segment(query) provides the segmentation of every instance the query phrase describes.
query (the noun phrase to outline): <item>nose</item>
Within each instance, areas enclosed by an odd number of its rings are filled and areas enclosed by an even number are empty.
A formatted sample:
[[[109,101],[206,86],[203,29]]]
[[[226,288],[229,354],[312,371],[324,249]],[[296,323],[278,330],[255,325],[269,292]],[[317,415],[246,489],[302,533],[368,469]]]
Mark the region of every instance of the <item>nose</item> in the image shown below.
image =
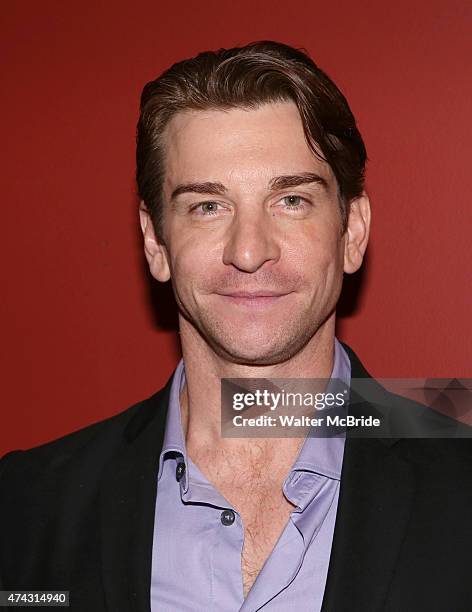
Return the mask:
[[[244,272],[251,273],[256,271],[266,263],[270,261],[275,262],[280,258],[280,249],[271,220],[263,210],[238,211],[238,213],[234,218],[229,229],[223,253],[223,264],[231,265]]]

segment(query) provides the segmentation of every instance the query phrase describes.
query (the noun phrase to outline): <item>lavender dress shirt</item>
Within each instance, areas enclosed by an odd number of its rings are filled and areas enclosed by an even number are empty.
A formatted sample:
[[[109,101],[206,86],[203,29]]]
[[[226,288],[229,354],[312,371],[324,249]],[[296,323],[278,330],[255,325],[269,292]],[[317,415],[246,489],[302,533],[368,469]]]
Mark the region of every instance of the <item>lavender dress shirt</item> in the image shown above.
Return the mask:
[[[330,556],[339,495],[340,479],[344,450],[344,438],[306,438],[296,460],[289,471],[283,486],[284,496],[296,506],[272,551],[248,594],[244,599],[241,563],[244,529],[240,515],[203,475],[187,454],[180,417],[179,395],[186,378],[182,360],[178,365],[173,378],[163,447],[159,459],[158,479],[153,546],[151,589],[151,611],[206,612],[246,612],[260,610],[275,612],[320,612]],[[351,375],[350,361],[341,344],[335,339],[334,363],[331,378],[338,378],[349,384]]]

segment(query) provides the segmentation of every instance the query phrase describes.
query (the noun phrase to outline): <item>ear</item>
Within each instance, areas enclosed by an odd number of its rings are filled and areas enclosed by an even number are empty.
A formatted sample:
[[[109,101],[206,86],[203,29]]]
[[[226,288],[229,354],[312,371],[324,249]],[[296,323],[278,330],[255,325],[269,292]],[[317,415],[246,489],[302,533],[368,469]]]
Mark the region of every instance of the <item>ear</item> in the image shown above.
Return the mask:
[[[168,260],[168,254],[165,245],[157,239],[151,217],[145,204],[141,202],[139,210],[141,228],[144,239],[144,251],[152,276],[157,280],[161,282],[165,282],[169,280],[171,276]]]
[[[348,220],[348,224],[345,236],[344,257],[344,272],[350,274],[356,272],[361,266],[368,242],[369,236],[371,217],[371,212],[369,198],[365,192],[359,197],[354,199],[350,202],[350,206]]]

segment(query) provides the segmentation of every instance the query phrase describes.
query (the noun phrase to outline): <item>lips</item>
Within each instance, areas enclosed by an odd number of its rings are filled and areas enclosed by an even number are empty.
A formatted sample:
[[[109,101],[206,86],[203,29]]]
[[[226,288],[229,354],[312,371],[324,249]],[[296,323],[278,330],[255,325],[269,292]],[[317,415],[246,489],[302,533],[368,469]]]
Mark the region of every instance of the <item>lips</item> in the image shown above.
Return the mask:
[[[261,290],[254,291],[238,291],[219,294],[224,296],[236,298],[240,298],[255,299],[261,297],[279,297],[286,294],[279,291]]]
[[[218,294],[223,300],[230,304],[245,306],[251,308],[261,308],[273,305],[288,295],[288,293],[281,293],[280,291],[262,290],[257,290],[255,291],[238,291],[222,294]]]

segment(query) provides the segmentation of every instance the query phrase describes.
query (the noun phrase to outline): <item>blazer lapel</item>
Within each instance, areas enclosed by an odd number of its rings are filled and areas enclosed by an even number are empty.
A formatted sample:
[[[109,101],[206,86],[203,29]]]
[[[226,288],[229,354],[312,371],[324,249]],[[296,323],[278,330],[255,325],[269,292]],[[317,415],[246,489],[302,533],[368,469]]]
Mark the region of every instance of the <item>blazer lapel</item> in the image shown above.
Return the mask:
[[[393,572],[408,521],[415,487],[415,477],[409,464],[395,454],[394,446],[390,447],[387,440],[365,439],[347,439],[341,481],[340,496],[327,581],[322,608],[322,612],[339,612],[357,610],[368,610],[372,612],[381,610]]]
[[[361,439],[351,438],[348,431],[345,447],[338,508],[326,587],[323,601],[322,612],[338,612],[360,610],[378,611],[382,608],[407,526],[416,485],[416,479],[411,465],[401,455],[397,446],[398,440],[385,438],[369,438]],[[345,346],[351,360],[352,378],[371,378],[352,350]],[[375,405],[365,402],[354,407],[356,414],[376,414]]]
[[[150,612],[150,589],[154,520],[159,455],[163,442],[170,387],[170,380],[164,389],[141,405],[125,430],[121,450],[110,464],[103,480],[101,494],[102,573],[107,607],[111,612]]]

